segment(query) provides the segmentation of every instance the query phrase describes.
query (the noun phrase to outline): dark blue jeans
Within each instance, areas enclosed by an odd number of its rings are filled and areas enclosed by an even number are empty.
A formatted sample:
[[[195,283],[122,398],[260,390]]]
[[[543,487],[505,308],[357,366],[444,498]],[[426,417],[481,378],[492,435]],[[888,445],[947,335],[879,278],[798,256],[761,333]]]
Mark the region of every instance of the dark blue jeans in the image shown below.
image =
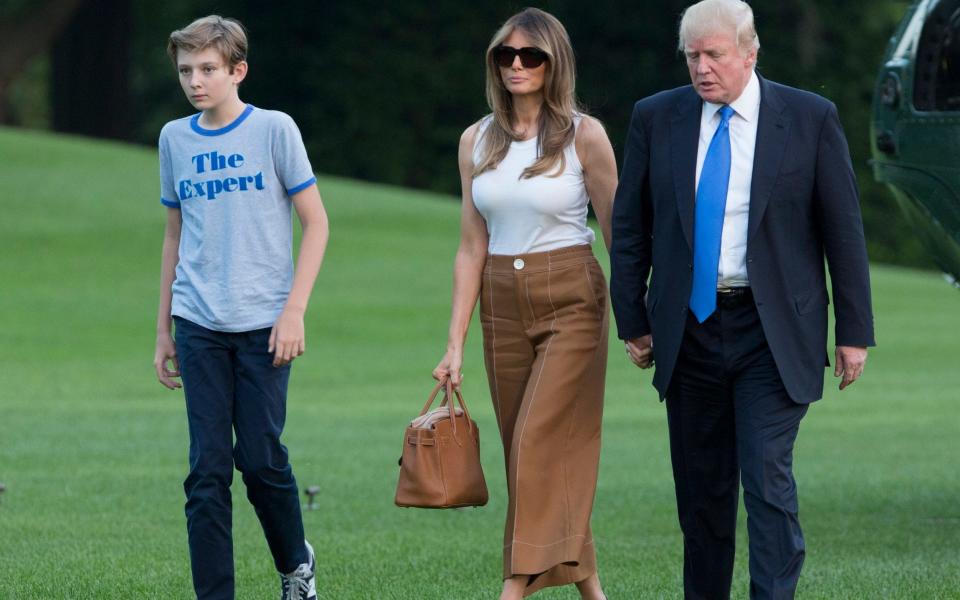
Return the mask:
[[[274,368],[268,348],[269,329],[232,333],[213,331],[175,316],[175,341],[185,393],[190,439],[190,472],[184,483],[189,543],[194,586],[198,599],[234,599],[234,582],[231,487],[234,465],[242,474],[248,497],[260,521],[278,572],[288,573],[308,560],[296,482],[289,464],[287,450],[279,440],[285,422],[286,396],[290,366]]]

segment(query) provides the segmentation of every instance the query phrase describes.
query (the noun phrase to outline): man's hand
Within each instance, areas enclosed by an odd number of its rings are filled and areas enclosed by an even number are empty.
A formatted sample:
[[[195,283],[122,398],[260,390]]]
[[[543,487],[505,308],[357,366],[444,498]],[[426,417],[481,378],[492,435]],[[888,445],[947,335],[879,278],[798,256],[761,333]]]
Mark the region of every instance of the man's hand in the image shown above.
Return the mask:
[[[182,387],[181,383],[173,379],[180,377],[180,370],[174,343],[169,333],[160,333],[157,337],[154,365],[158,380],[163,385],[169,389],[173,390]],[[167,367],[172,362],[172,369]]]
[[[303,312],[285,308],[272,328],[268,344],[268,352],[274,354],[273,366],[278,367],[286,365],[305,352],[305,332],[303,316]]]
[[[639,367],[643,369],[649,368],[653,365],[652,342],[652,334],[625,341],[626,351],[632,362]]]
[[[837,346],[835,353],[835,377],[843,377],[839,386],[839,390],[843,390],[855,381],[862,375],[867,357],[867,347]]]

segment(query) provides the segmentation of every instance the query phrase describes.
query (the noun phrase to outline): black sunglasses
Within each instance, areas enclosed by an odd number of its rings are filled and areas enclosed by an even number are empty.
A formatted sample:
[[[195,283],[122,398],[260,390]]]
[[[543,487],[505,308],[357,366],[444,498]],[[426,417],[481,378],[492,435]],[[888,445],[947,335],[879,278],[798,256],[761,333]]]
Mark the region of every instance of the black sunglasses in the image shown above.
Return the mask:
[[[532,69],[541,66],[548,58],[547,53],[540,49],[535,47],[530,47],[516,48],[509,46],[501,45],[493,49],[493,57],[494,61],[498,66],[506,68],[510,67],[514,62],[515,58],[519,56],[521,64],[524,68]]]

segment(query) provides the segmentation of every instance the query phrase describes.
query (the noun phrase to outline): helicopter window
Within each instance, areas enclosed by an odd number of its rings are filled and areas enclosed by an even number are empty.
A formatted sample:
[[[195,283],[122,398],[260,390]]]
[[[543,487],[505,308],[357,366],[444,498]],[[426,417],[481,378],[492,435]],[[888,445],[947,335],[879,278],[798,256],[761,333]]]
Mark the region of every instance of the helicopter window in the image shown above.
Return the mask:
[[[957,0],[942,2],[929,17],[924,27],[917,51],[914,98],[915,109],[923,111],[960,111],[960,5]]]

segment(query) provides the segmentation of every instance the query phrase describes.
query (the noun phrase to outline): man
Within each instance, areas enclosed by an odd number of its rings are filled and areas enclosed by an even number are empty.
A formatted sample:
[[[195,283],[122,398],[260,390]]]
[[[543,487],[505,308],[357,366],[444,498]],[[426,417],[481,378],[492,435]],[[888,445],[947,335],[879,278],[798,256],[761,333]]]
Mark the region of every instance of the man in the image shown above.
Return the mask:
[[[822,396],[827,334],[827,298],[824,255],[830,267],[836,322],[835,375],[842,376],[841,391],[861,376],[869,346],[874,345],[868,266],[855,177],[835,105],[819,96],[764,80],[754,72],[759,46],[749,5],[738,0],[705,0],[686,9],[678,33],[693,84],[639,100],[634,109],[614,208],[611,294],[620,336],[632,361],[643,369],[657,363],[653,384],[666,403],[679,518],[684,538],[684,585],[686,598],[729,598],[734,556],[735,526],[741,476],[748,515],[750,598],[793,598],[804,557],[804,542],[797,516],[797,492],[791,468],[793,443],[808,405]]]

